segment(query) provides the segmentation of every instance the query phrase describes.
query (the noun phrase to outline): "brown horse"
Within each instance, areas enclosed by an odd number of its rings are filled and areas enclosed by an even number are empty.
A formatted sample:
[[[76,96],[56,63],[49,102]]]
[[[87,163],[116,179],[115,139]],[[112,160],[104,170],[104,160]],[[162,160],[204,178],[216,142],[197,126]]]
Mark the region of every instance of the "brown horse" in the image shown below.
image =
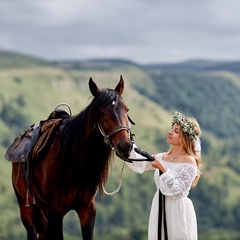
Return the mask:
[[[90,77],[89,88],[94,98],[88,106],[76,116],[67,116],[62,118],[61,122],[55,131],[46,154],[42,157],[35,157],[32,155],[29,161],[31,167],[27,166],[27,162],[15,163],[12,164],[12,176],[13,186],[16,194],[20,209],[21,218],[27,232],[27,240],[31,239],[50,240],[55,239],[59,240],[63,239],[63,217],[71,210],[75,210],[79,217],[82,233],[83,240],[92,240],[96,211],[95,201],[94,199],[98,189],[102,191],[102,186],[106,183],[109,165],[113,156],[113,150],[121,158],[127,158],[132,148],[131,136],[129,125],[129,119],[127,113],[128,109],[123,100],[122,95],[124,88],[124,82],[121,76],[120,80],[115,90],[107,88],[100,90]],[[30,173],[30,182],[26,181],[27,172]],[[25,203],[29,201],[29,206]]]

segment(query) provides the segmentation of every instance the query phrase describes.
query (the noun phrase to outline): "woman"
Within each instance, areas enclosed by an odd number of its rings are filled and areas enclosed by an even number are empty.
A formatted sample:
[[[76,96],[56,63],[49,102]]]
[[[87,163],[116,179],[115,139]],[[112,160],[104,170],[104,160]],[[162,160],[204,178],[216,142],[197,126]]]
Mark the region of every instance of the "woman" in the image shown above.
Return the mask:
[[[174,112],[172,122],[172,127],[168,133],[167,141],[170,145],[170,148],[168,152],[153,155],[155,161],[151,162],[138,162],[128,163],[128,166],[134,171],[140,173],[149,170],[155,170],[154,179],[156,184],[157,190],[152,201],[152,203],[149,220],[148,236],[148,240],[157,240],[161,239],[176,240],[197,240],[197,225],[195,211],[191,200],[187,197],[192,186],[196,185],[200,176],[201,156],[201,150],[200,139],[201,131],[199,125],[195,119],[185,117],[182,113]],[[165,196],[163,202],[161,200],[161,195]],[[166,214],[164,222],[164,213]]]

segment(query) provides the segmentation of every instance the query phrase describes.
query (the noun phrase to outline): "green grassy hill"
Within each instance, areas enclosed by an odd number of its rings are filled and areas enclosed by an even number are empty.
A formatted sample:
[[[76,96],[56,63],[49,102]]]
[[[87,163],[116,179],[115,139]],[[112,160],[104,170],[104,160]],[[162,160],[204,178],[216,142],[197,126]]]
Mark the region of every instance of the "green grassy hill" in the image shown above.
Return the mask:
[[[39,58],[31,56],[25,55],[19,53],[0,50],[0,69],[13,68],[19,68],[39,66],[46,66],[50,64],[49,62]]]
[[[46,118],[49,114],[59,103],[65,102],[71,105],[73,114],[76,114],[89,104],[91,99],[88,87],[88,81],[91,76],[99,87],[115,87],[119,80],[119,75],[123,75],[125,82],[124,100],[130,109],[129,115],[136,123],[132,130],[136,135],[135,140],[140,147],[151,153],[161,152],[167,150],[166,138],[173,109],[179,109],[198,118],[202,126],[203,134],[202,140],[204,165],[203,174],[198,186],[191,193],[191,197],[194,203],[198,218],[200,239],[230,239],[224,236],[231,236],[231,239],[239,239],[240,234],[237,224],[240,220],[240,214],[238,205],[240,196],[238,189],[240,182],[240,167],[239,148],[237,142],[237,131],[239,114],[231,100],[238,101],[239,81],[238,76],[232,73],[200,72],[167,71],[160,68],[147,70],[143,67],[126,61],[92,61],[76,63],[68,62],[55,63],[34,59],[19,55],[15,56],[10,54],[8,58],[15,59],[4,67],[0,65],[0,132],[0,195],[0,239],[25,239],[25,232],[20,221],[18,210],[11,183],[11,164],[4,159],[6,149],[16,136],[33,123]],[[95,238],[101,240],[124,239],[145,240],[147,235],[148,216],[151,202],[155,189],[153,181],[153,173],[138,175],[125,168],[122,187],[119,193],[111,197],[106,195],[103,200],[98,202],[95,232]],[[64,229],[65,239],[79,239],[80,229],[76,215],[71,212],[66,217],[64,221]],[[112,168],[107,186],[108,191],[114,190],[118,184],[119,176],[123,162],[116,157]],[[214,111],[215,104],[207,104],[209,94],[215,96],[222,107],[219,111],[227,111],[219,117]],[[219,90],[220,85],[231,95],[231,99],[224,96],[224,92]],[[187,96],[192,92],[196,93],[201,86],[200,95]],[[211,121],[216,125],[221,122],[220,127],[209,127]],[[6,59],[0,51],[0,59]],[[18,66],[15,61],[24,63]]]

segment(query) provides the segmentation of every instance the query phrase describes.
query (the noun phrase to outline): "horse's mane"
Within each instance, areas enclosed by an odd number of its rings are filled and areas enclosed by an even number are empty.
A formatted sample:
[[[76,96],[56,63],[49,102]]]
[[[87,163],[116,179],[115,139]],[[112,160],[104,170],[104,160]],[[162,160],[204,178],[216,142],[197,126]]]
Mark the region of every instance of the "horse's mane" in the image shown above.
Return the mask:
[[[92,182],[88,184],[98,184],[101,192],[102,188],[102,183],[105,184],[108,176],[108,168],[114,152],[103,141],[103,136],[99,132],[97,128],[97,123],[99,120],[100,114],[100,110],[103,109],[112,104],[112,101],[116,100],[118,93],[111,89],[106,88],[102,90],[95,96],[87,107],[77,115],[65,120],[62,140],[64,148],[62,158],[62,180],[67,176],[70,178],[74,176],[79,176],[79,179],[72,179],[72,183],[81,184],[82,179],[91,179]],[[66,165],[71,166],[71,169],[65,169]],[[88,177],[89,173],[92,173],[90,178]],[[68,165],[64,163],[68,161]]]

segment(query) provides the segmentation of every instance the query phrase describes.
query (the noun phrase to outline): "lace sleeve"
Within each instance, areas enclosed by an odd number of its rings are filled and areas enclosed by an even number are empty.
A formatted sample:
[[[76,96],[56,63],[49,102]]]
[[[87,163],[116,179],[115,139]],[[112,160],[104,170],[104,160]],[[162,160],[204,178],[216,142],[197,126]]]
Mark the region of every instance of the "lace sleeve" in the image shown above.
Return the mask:
[[[178,198],[187,196],[192,185],[192,183],[195,178],[197,171],[197,167],[193,165],[189,164],[183,164],[174,170],[174,171],[170,169],[166,169],[168,170],[160,176],[159,180],[159,184],[160,190],[164,195],[169,196],[174,198]]]
[[[151,163],[147,161],[143,161],[139,162],[135,161],[131,163],[127,163],[128,167],[135,172],[142,174],[143,173],[146,171],[151,170],[155,170],[155,169],[151,164]]]

